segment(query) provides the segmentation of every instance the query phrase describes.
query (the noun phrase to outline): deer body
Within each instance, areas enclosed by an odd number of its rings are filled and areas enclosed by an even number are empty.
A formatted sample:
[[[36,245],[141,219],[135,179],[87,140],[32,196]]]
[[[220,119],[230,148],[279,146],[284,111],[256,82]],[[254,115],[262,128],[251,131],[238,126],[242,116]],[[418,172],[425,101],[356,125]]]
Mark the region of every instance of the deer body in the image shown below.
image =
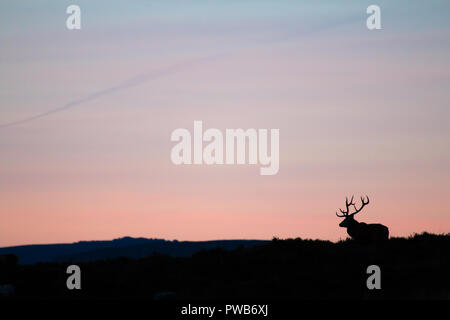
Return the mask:
[[[383,241],[389,239],[389,229],[385,226],[381,224],[368,224],[361,222],[359,222],[354,219],[354,215],[362,210],[363,207],[369,203],[369,199],[367,196],[367,201],[364,201],[364,198],[361,197],[362,205],[358,210],[353,202],[353,196],[349,202],[346,198],[346,211],[340,210],[342,212],[342,216],[337,214],[338,217],[344,217],[345,219],[338,226],[347,228],[347,232],[350,237],[355,240],[362,243],[371,243]],[[349,214],[349,207],[353,206],[356,212]]]
[[[383,241],[388,239],[389,235],[389,231],[387,227],[381,224],[367,224],[363,222],[359,222],[354,219],[351,219],[347,226],[341,226],[347,228],[347,232],[350,237],[355,240],[364,243],[370,243]]]

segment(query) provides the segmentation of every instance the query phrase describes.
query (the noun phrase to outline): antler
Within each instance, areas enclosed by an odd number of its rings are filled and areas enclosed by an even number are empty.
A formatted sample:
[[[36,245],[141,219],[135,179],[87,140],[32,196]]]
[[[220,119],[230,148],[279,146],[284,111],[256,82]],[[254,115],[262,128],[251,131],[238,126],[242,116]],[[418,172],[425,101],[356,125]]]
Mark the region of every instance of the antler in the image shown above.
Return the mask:
[[[350,205],[354,205],[353,203],[353,199],[354,197],[353,195],[349,203],[348,198],[347,196],[346,199],[346,211],[343,210],[339,208],[340,212],[341,210],[342,215],[339,215],[336,211],[336,215],[339,217],[347,217],[349,213],[349,207]]]
[[[362,196],[361,199],[362,204],[360,208],[358,210],[353,202],[354,197],[353,195],[349,202],[347,196],[346,199],[346,210],[338,209],[341,211],[342,215],[339,215],[336,211],[336,215],[339,217],[345,217],[352,216],[356,214],[362,210],[369,202],[370,201],[368,197],[369,196],[366,196],[367,200],[366,202]],[[355,211],[349,214],[349,207],[352,206],[353,206],[355,210]]]

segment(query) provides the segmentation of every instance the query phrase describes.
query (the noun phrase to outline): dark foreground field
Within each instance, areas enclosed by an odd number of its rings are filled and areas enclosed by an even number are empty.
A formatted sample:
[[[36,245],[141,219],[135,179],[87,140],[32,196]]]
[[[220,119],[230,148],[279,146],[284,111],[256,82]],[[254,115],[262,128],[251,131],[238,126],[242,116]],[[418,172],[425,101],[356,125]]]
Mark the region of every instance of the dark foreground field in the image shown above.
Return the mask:
[[[13,298],[136,298],[190,300],[257,299],[431,299],[450,299],[450,235],[432,235],[427,233],[407,238],[393,238],[381,246],[365,246],[349,241],[334,243],[326,241],[293,239],[282,240],[276,239],[268,243],[250,248],[239,248],[229,251],[220,248],[199,252],[190,257],[172,257],[157,254],[139,259],[121,258],[91,262],[76,263],[81,267],[81,290],[68,290],[66,286],[66,268],[71,263],[41,263],[30,265],[3,264],[0,270],[0,284],[14,286]],[[381,290],[368,290],[366,286],[367,275],[366,270],[369,265],[378,265],[381,269]]]

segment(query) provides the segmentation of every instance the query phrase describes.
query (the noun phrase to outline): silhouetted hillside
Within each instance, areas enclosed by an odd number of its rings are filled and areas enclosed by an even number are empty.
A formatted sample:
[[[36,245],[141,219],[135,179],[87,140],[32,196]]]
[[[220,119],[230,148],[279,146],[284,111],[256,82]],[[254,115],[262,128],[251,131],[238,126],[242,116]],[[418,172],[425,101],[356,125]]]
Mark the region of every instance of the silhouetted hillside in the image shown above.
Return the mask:
[[[76,243],[66,244],[28,245],[0,248],[0,255],[7,254],[15,254],[19,259],[19,264],[33,264],[39,262],[63,262],[68,261],[77,262],[92,261],[122,257],[135,258],[141,258],[155,253],[166,254],[170,256],[178,256],[183,257],[190,256],[194,253],[202,250],[220,247],[229,250],[235,249],[240,246],[248,247],[267,242],[263,240],[227,240],[205,241],[169,241],[161,239],[154,239],[125,237],[108,241],[81,241]]]
[[[157,254],[138,259],[123,258],[79,263],[82,273],[82,289],[70,291],[66,289],[67,263],[39,263],[33,266],[16,266],[14,270],[9,270],[9,279],[1,279],[15,286],[15,297],[110,298],[168,298],[184,300],[253,299],[385,299],[409,298],[420,299],[450,299],[450,235],[433,235],[425,233],[408,238],[392,238],[382,245],[366,246],[348,240],[336,243],[327,241],[294,239],[281,240],[277,239],[249,248],[239,247],[231,251],[220,249],[204,250],[187,257],[173,257]],[[366,284],[369,275],[365,272],[369,265],[378,265],[381,269],[381,290],[368,290]]]

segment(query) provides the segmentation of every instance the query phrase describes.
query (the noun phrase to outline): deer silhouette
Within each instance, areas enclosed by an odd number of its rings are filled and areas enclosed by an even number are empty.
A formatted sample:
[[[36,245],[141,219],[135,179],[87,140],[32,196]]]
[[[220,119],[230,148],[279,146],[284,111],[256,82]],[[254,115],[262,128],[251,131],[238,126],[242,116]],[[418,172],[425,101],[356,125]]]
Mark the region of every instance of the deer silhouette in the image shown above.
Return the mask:
[[[337,216],[345,219],[338,225],[341,227],[347,228],[347,233],[352,239],[362,243],[371,243],[383,241],[388,239],[389,235],[389,228],[381,224],[368,224],[361,222],[359,222],[354,219],[354,215],[360,212],[369,202],[369,199],[366,195],[367,201],[362,197],[361,198],[362,205],[358,210],[353,201],[354,195],[351,199],[349,202],[346,196],[346,210],[339,209],[342,214],[340,215],[336,212]],[[349,213],[351,205],[355,211],[351,213]]]

